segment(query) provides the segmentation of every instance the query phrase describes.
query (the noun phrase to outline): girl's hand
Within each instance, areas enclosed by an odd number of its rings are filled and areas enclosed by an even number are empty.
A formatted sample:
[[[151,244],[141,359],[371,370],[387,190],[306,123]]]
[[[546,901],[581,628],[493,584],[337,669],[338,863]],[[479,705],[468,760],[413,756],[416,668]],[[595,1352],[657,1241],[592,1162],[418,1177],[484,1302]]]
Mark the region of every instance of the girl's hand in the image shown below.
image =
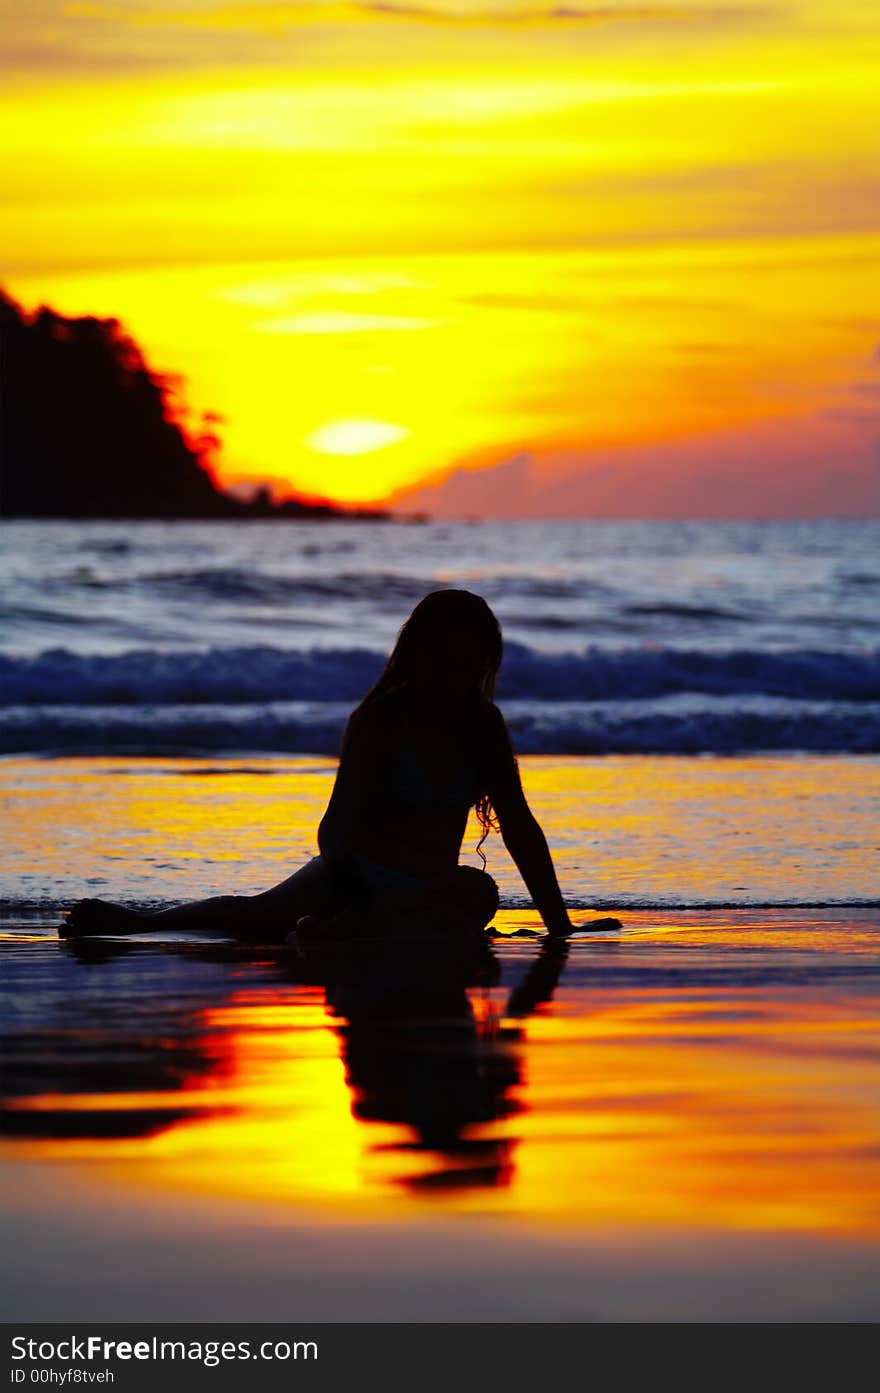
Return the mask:
[[[617,931],[623,928],[622,922],[614,917],[608,916],[599,918],[578,925],[570,923],[566,928],[552,932],[550,936],[556,938],[568,937],[574,934],[590,932],[604,932]]]
[[[621,921],[612,915],[595,919],[576,926],[574,932],[605,932],[622,930],[623,926]]]

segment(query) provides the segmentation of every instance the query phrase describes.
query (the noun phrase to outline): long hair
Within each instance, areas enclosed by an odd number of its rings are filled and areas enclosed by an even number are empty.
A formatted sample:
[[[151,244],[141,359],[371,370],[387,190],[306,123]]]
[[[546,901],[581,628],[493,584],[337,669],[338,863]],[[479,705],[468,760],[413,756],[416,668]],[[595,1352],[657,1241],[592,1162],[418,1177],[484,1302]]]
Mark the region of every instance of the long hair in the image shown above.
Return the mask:
[[[365,711],[387,698],[406,691],[424,670],[435,647],[438,633],[451,631],[478,637],[482,645],[481,659],[470,696],[482,705],[493,701],[496,679],[503,652],[501,628],[489,605],[479,596],[467,590],[447,589],[431,592],[420,601],[400,630],[394,647],[381,675],[352,713],[341,745],[344,754],[349,731]],[[491,830],[497,830],[497,823],[488,794],[482,784],[483,774],[480,770],[480,790],[474,806],[482,831],[477,850],[485,866],[486,858],[481,849]]]

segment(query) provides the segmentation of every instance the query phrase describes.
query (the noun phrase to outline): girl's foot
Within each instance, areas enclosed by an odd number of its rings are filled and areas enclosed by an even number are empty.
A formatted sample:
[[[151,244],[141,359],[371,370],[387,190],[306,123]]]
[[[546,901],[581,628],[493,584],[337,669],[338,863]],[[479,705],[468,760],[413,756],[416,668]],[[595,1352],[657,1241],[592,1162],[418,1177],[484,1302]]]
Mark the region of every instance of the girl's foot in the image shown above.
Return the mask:
[[[66,920],[58,929],[59,937],[114,935],[135,931],[145,916],[138,911],[98,899],[83,899],[68,914]]]

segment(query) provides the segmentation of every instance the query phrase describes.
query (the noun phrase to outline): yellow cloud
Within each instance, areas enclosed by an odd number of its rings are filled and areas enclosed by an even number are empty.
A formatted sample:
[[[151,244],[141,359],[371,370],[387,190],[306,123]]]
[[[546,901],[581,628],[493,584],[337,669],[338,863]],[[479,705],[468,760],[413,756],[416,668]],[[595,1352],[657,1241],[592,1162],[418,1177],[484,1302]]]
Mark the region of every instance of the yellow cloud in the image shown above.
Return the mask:
[[[5,153],[4,240],[9,289],[30,306],[46,299],[62,312],[120,316],[159,367],[183,372],[195,407],[223,412],[224,478],[285,478],[302,490],[358,501],[375,499],[461,460],[489,463],[528,450],[544,461],[560,450],[635,447],[796,416],[803,421],[835,401],[865,350],[864,306],[880,302],[880,258],[874,209],[880,19],[858,4],[806,0],[785,12],[760,6],[612,7],[628,24],[529,27],[537,6],[505,7],[494,31],[485,2],[429,29],[363,5],[190,5],[68,5],[60,21],[109,64],[124,30],[126,65],[149,60],[161,71],[82,73],[74,80],[19,77],[0,92],[0,139]],[[681,17],[675,44],[658,44],[644,26],[659,15]],[[292,40],[246,28],[312,15]],[[377,447],[369,422],[401,431]],[[333,452],[313,448],[329,426]],[[34,6],[43,28],[57,9]]]
[[[366,314],[334,311],[328,312],[284,316],[256,322],[252,327],[254,332],[301,335],[354,334],[421,331],[435,326],[436,321],[403,316]]]
[[[777,12],[777,7],[765,0],[752,0],[752,5],[736,0],[732,4],[702,3],[661,5],[629,4],[582,6],[575,4],[539,5],[501,0],[496,4],[456,3],[452,0],[429,5],[392,0],[302,0],[298,3],[209,4],[204,7],[154,6],[90,3],[85,0],[72,0],[61,6],[61,13],[68,18],[120,22],[132,25],[160,25],[274,32],[311,23],[323,25],[378,20],[463,26],[555,26],[656,23],[699,23],[738,22],[743,16]]]

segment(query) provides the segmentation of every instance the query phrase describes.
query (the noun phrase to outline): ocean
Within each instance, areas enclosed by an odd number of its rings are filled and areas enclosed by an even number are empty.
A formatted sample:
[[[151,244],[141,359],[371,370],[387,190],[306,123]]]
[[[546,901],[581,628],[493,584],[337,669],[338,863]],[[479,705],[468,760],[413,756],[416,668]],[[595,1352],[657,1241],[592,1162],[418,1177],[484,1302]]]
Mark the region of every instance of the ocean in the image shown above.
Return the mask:
[[[880,750],[880,522],[708,523],[571,522],[514,524],[248,523],[6,523],[0,565],[1,752],[335,753],[346,714],[379,672],[400,625],[421,595],[445,585],[472,588],[484,596],[502,622],[507,645],[498,694],[522,754],[739,753],[782,750],[874,754]]]
[[[274,884],[311,853],[346,715],[377,675],[403,621],[422,594],[442,586],[464,586],[483,594],[502,622],[506,644],[498,691],[533,803],[546,828],[572,906],[876,904],[875,863],[880,722],[880,522],[648,523],[571,521],[530,523],[67,523],[6,523],[0,565],[0,752],[19,813],[0,858],[5,903],[34,908],[94,892],[156,904],[236,887],[249,892]],[[528,903],[502,848],[496,870],[507,907]],[[160,780],[165,839],[148,801],[131,791]],[[267,824],[265,774],[273,774],[275,823]],[[65,796],[91,779],[74,818]]]

